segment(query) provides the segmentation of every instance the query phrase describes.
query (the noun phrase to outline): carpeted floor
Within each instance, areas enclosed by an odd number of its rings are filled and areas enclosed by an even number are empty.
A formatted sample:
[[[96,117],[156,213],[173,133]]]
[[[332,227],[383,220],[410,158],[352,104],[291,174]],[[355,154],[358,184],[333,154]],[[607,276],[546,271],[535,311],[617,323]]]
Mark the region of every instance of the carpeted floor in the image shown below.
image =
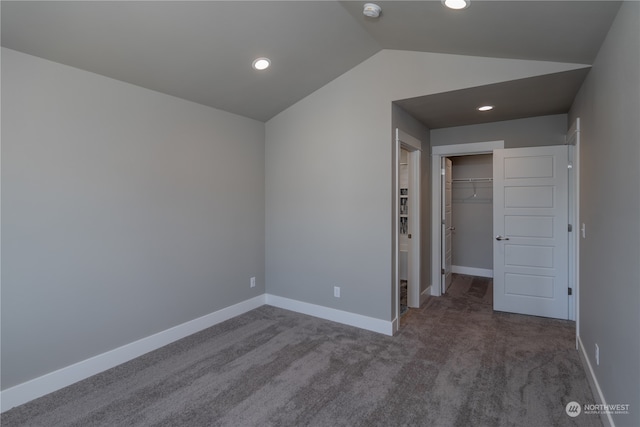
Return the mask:
[[[408,304],[408,281],[406,280],[400,280],[400,315],[403,316],[408,310],[409,309]]]
[[[4,426],[314,426],[602,426],[597,415],[566,416],[565,405],[569,402],[594,403],[575,345],[575,335],[573,322],[492,312],[491,304],[491,280],[457,276],[447,296],[429,299],[421,309],[411,309],[402,319],[400,332],[393,338],[271,307],[264,306],[59,391],[1,414],[0,423]]]

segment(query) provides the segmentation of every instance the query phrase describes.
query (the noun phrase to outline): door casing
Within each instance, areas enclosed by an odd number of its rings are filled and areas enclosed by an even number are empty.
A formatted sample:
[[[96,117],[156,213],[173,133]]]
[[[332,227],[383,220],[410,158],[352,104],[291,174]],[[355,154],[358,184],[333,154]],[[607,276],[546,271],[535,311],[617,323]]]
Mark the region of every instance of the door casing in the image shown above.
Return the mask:
[[[431,182],[431,224],[432,228],[431,251],[431,295],[436,296],[441,296],[442,283],[443,277],[441,273],[442,259],[442,241],[443,237],[441,219],[442,206],[441,189],[442,171],[441,166],[443,157],[457,156],[461,155],[492,154],[494,149],[500,149],[504,148],[504,140],[493,141],[432,147]]]
[[[440,269],[442,264],[441,251],[442,236],[441,231],[441,215],[442,205],[440,192],[441,180],[441,158],[458,155],[492,154],[494,149],[504,149],[504,140],[439,146],[432,147],[431,178],[431,296],[441,296],[441,284],[442,278]],[[565,141],[570,147],[570,160],[571,167],[569,177],[569,219],[573,227],[572,237],[569,243],[570,256],[568,261],[570,274],[569,281],[573,288],[573,293],[569,298],[569,320],[576,320],[576,342],[579,335],[579,321],[580,313],[578,296],[580,291],[579,264],[580,234],[579,228],[580,224],[579,202],[580,186],[580,137],[581,125],[580,118],[577,118],[569,130]]]
[[[394,150],[396,163],[393,187],[394,200],[393,207],[393,235],[395,252],[393,270],[393,291],[395,296],[394,313],[392,325],[393,334],[397,331],[399,326],[400,300],[399,259],[399,196],[398,192],[399,182],[399,169],[400,149],[402,148],[408,151],[408,161],[410,165],[409,183],[411,191],[409,209],[409,229],[412,237],[409,241],[408,278],[408,298],[409,306],[415,306],[420,297],[420,285],[421,281],[420,260],[420,204],[421,191],[420,187],[421,141],[396,127],[395,132]]]
[[[442,256],[442,263],[441,267],[444,272],[444,276],[441,282],[441,294],[446,292],[452,281],[452,213],[451,209],[452,197],[452,159],[448,158],[442,158],[441,168],[445,171],[441,178],[441,190],[442,210],[441,217],[442,221],[441,232],[443,237],[441,246]]]
[[[569,285],[573,290],[573,294],[569,299],[569,319],[576,321],[576,349],[578,349],[578,340],[580,329],[580,324],[579,320],[580,316],[579,306],[580,282],[579,278],[580,220],[580,140],[581,124],[579,116],[574,121],[569,130],[566,137],[566,142],[569,147],[569,220],[572,227],[569,244]]]

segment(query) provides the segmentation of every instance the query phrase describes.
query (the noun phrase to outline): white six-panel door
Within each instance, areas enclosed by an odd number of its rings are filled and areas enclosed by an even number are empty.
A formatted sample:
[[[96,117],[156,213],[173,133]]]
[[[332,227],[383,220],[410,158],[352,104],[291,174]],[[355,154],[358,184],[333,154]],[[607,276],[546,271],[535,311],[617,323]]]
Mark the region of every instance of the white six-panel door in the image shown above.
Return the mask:
[[[568,151],[566,145],[541,147],[495,150],[493,154],[494,234],[494,310],[563,319],[568,319]]]

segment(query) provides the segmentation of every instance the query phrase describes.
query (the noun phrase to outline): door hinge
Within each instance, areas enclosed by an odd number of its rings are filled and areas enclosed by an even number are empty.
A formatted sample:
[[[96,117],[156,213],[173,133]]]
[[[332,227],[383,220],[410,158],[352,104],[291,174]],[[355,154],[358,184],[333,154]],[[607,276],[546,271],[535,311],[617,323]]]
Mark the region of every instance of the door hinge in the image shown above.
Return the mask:
[[[568,295],[570,295],[571,297],[572,293],[572,288],[568,288]]]
[[[445,174],[445,169],[441,169],[441,175],[444,176]]]
[[[572,232],[572,224],[568,224],[568,232]]]
[[[445,270],[443,267],[441,270],[441,274],[444,275],[445,274]]]

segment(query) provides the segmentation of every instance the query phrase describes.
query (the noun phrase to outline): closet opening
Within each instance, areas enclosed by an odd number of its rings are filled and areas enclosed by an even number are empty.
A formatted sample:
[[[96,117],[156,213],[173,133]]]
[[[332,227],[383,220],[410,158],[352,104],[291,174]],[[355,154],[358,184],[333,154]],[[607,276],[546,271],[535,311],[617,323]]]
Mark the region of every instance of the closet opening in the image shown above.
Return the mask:
[[[444,167],[444,185],[442,202],[444,223],[443,227],[442,254],[444,273],[442,293],[447,295],[468,297],[475,301],[481,301],[485,304],[493,305],[493,238],[492,234],[493,222],[493,155],[489,154],[447,156],[443,159]]]
[[[489,279],[493,276],[493,150],[504,148],[504,141],[491,141],[480,143],[462,144],[432,147],[432,210],[431,214],[432,232],[431,268],[432,280],[431,294],[437,297],[446,293],[454,281],[454,274]]]
[[[450,163],[450,185],[446,184],[444,205],[445,211],[445,245],[444,258],[446,263],[445,274],[460,274],[488,278],[493,278],[493,159],[493,154],[452,156],[445,158],[445,163]],[[445,294],[451,283],[451,278],[445,278]]]

